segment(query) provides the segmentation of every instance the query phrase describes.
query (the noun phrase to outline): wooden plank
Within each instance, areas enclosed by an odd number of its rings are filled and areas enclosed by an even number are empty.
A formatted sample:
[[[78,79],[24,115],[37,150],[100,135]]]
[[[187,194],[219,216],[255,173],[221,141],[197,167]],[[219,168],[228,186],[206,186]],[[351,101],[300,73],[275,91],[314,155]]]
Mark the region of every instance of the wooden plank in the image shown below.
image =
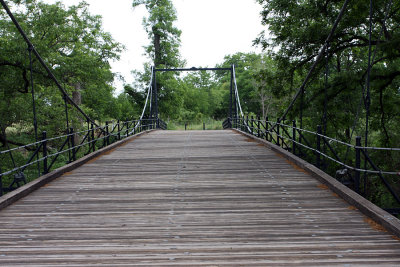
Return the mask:
[[[400,242],[387,233],[374,228],[362,213],[324,187],[311,175],[288,162],[271,150],[231,131],[156,131],[143,136],[68,173],[0,211],[0,266],[97,266],[101,265],[120,266],[319,266],[327,265],[348,266],[395,266],[400,264]]]
[[[151,131],[150,129],[149,131],[145,131],[116,142],[108,146],[98,150],[75,161],[62,167],[61,167],[26,184],[0,197],[0,210],[10,205],[34,191],[55,179],[68,172],[73,170],[95,158],[117,147],[135,139],[136,138]]]
[[[357,208],[367,216],[381,225],[387,230],[399,238],[400,238],[400,220],[399,220],[387,212],[383,210],[347,187],[332,177],[313,165],[307,162],[285,150],[280,147],[261,139],[260,139],[241,131],[235,130],[245,136],[268,147],[274,151],[279,153],[285,158],[296,165],[305,170],[322,183],[328,187],[346,201]]]

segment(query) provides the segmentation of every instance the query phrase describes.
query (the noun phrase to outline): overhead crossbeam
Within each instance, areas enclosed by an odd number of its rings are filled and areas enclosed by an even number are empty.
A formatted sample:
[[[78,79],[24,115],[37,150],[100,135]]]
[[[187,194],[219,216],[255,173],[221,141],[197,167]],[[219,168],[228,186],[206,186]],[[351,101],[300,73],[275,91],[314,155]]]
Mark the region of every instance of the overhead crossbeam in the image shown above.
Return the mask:
[[[154,67],[152,77],[152,95],[153,93],[152,102],[154,102],[151,106],[151,117],[155,117],[158,118],[158,97],[157,86],[156,73],[159,72],[171,72],[194,71],[230,71],[231,75],[230,90],[230,95],[229,112],[228,117],[232,119],[234,110],[233,107],[234,105],[236,108],[236,97],[234,100],[233,95],[234,77],[234,65],[230,66],[232,67],[224,68],[198,68],[194,67],[190,68],[160,68],[158,69]],[[156,126],[159,127],[159,125]]]

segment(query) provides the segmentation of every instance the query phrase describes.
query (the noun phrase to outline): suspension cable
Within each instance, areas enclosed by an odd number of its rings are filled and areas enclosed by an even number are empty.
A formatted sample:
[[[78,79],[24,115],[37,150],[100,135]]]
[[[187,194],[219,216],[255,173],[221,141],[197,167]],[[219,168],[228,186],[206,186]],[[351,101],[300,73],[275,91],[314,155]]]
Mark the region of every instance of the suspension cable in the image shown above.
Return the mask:
[[[31,89],[32,101],[33,117],[33,121],[35,138],[35,142],[38,142],[38,131],[37,116],[36,109],[34,85],[33,72],[33,68],[32,53],[33,47],[31,46],[28,47],[29,59],[30,77]],[[38,171],[38,176],[40,176],[40,164],[38,161],[37,165]],[[37,152],[37,159],[39,159],[39,155]],[[36,149],[38,148],[37,146]]]
[[[66,121],[67,130],[66,133],[69,134],[70,127],[69,126],[69,122],[68,105],[67,100],[65,96],[65,94],[63,97],[64,101],[64,105]],[[68,154],[69,157],[67,158],[71,159],[71,152],[69,149]],[[68,147],[70,147],[70,142],[68,142]]]
[[[323,121],[323,134],[326,135],[327,127],[327,111],[328,99],[328,95],[329,69],[329,42],[327,48],[325,52],[326,66],[325,70],[324,93],[324,102]]]
[[[365,140],[365,146],[368,146],[369,123],[370,109],[371,100],[370,93],[370,83],[371,65],[372,45],[372,19],[373,13],[372,0],[370,0],[369,19],[369,35],[368,56],[368,67],[367,71],[366,90],[366,98],[365,102],[366,112],[366,119]]]
[[[140,117],[138,121],[131,132],[128,134],[130,134],[134,133],[137,127],[138,127],[142,120],[146,109],[147,107],[148,102],[150,94],[152,92],[153,74],[155,73],[154,68],[155,67],[151,67],[151,77],[150,82],[147,93],[145,104]],[[157,117],[156,119],[158,119]]]
[[[235,71],[235,67],[236,66],[232,65],[233,79],[235,90],[235,94],[237,102],[237,105],[239,109],[242,118],[245,118],[244,117],[244,114],[241,106],[240,99],[237,85]],[[247,128],[250,132],[250,128],[247,123],[248,122],[244,122]],[[246,120],[243,119],[243,120],[244,121]]]
[[[365,137],[365,147],[369,146],[368,145],[369,126],[370,108],[371,103],[370,88],[370,82],[371,66],[372,44],[372,21],[373,11],[372,0],[370,0],[369,17],[369,34],[368,55],[368,66],[367,70],[366,87],[366,97],[365,101],[366,115]],[[364,183],[364,193],[366,196],[367,192],[367,173],[364,173],[363,181]],[[367,167],[368,162],[366,156],[364,159],[364,169],[368,168]]]

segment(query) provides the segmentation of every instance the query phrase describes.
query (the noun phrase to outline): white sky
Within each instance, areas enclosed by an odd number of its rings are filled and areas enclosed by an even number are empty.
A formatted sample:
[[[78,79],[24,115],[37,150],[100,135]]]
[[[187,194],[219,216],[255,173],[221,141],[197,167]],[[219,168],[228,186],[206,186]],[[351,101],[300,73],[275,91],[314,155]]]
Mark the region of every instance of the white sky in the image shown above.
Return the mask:
[[[259,48],[252,47],[252,42],[264,28],[261,24],[260,14],[261,6],[255,3],[255,0],[172,0],[177,11],[178,19],[176,26],[182,31],[181,40],[181,57],[187,61],[187,67],[212,67],[222,62],[225,55],[241,52],[261,52]],[[147,61],[144,55],[143,46],[149,43],[142,25],[142,19],[147,14],[144,6],[132,8],[132,0],[86,0],[90,5],[91,14],[101,15],[103,19],[103,26],[106,31],[111,33],[115,40],[125,45],[126,51],[122,53],[120,61],[112,63],[113,72],[120,73],[125,79],[126,83],[133,83],[133,78],[130,71],[143,69],[143,63]],[[78,4],[79,0],[61,0],[66,5]],[[122,82],[116,81],[117,92],[122,91]],[[57,0],[45,0],[45,2],[53,3]]]

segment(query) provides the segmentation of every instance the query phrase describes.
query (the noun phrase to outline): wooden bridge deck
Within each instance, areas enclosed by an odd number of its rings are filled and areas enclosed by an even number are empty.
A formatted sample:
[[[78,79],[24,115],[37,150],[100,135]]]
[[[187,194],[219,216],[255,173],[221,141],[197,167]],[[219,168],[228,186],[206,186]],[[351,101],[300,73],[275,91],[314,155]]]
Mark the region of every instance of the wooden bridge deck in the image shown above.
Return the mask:
[[[400,242],[387,233],[373,228],[361,213],[326,189],[307,173],[295,167],[274,152],[232,131],[155,131],[134,140],[61,177],[8,207],[0,212],[0,266],[194,266],[198,265],[213,266],[374,266],[381,265],[400,266]]]

